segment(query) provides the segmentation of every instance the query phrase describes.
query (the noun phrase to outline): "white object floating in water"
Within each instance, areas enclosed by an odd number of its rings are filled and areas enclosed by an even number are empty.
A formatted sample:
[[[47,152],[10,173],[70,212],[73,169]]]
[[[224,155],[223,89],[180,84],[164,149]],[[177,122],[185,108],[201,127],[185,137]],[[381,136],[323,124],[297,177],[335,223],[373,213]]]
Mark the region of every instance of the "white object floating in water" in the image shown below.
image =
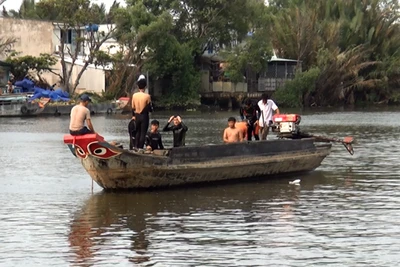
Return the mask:
[[[295,185],[299,185],[301,180],[299,179],[297,179],[293,181],[289,181],[289,184]]]

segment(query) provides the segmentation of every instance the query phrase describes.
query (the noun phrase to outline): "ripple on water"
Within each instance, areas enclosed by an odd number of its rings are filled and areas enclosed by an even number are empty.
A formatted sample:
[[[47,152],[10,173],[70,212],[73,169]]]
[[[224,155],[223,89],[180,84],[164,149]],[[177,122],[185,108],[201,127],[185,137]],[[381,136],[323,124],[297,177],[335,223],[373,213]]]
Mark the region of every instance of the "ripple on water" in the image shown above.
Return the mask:
[[[268,181],[173,190],[136,193],[96,193],[90,196],[90,179],[77,161],[62,144],[63,129],[68,127],[68,121],[61,117],[36,120],[22,119],[1,120],[0,139],[1,182],[0,193],[0,232],[0,266],[297,266],[397,266],[400,262],[400,190],[398,156],[400,151],[398,111],[384,112],[353,112],[331,113],[323,112],[304,115],[302,121],[303,128],[315,134],[334,136],[354,136],[356,140],[354,156],[350,156],[341,144],[333,145],[332,152],[318,169],[313,173]],[[211,116],[183,115],[189,127],[188,143],[218,143],[227,118],[233,114],[217,113]],[[93,119],[97,129],[107,137],[126,142],[127,117],[97,117]],[[301,179],[300,187],[289,185],[288,180]],[[169,114],[154,114],[163,122]],[[166,142],[171,143],[171,135],[165,135]]]

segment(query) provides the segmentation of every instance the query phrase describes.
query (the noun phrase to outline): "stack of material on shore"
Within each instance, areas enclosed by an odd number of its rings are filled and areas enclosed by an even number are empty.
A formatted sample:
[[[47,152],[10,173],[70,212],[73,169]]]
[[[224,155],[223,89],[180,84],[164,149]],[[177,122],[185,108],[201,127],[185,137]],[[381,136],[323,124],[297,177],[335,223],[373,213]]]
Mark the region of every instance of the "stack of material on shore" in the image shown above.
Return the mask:
[[[36,99],[45,98],[50,98],[51,100],[52,101],[57,102],[62,101],[67,102],[71,100],[69,97],[69,94],[61,89],[57,89],[53,91],[49,90],[46,90],[35,86],[34,89],[34,95],[28,100],[31,101]]]
[[[34,82],[26,78],[22,80],[15,82],[15,86],[21,88],[23,93],[31,93],[35,94],[28,100],[31,101],[38,99],[44,98],[48,98],[53,102],[61,102],[59,101],[67,102],[71,100],[68,92],[63,91],[62,89],[50,90],[41,88],[34,85]]]

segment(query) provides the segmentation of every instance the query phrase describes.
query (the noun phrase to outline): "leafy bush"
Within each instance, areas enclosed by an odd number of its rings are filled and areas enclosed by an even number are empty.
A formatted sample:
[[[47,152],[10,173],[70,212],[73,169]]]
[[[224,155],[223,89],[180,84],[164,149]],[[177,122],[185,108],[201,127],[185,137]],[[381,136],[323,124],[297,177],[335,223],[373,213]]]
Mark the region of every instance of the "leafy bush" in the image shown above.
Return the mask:
[[[316,67],[304,72],[298,72],[293,80],[287,81],[283,87],[277,89],[277,91],[273,94],[276,100],[280,106],[293,107],[302,107],[304,102],[305,98],[309,98],[316,89],[316,82],[320,74],[320,69]]]

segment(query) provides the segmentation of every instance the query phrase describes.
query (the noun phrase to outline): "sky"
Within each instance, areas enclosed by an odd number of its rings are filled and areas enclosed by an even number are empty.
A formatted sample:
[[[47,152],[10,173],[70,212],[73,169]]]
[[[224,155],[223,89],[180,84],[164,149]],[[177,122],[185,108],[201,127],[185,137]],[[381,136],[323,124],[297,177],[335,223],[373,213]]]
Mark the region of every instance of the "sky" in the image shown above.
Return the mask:
[[[23,0],[6,0],[4,4],[1,7],[0,6],[1,10],[4,5],[7,10],[15,9],[13,10],[18,10]],[[107,9],[111,6],[114,1],[115,0],[92,0],[93,4],[94,3],[100,4],[103,3],[106,5]],[[121,4],[125,4],[125,1],[123,0],[118,0]]]

